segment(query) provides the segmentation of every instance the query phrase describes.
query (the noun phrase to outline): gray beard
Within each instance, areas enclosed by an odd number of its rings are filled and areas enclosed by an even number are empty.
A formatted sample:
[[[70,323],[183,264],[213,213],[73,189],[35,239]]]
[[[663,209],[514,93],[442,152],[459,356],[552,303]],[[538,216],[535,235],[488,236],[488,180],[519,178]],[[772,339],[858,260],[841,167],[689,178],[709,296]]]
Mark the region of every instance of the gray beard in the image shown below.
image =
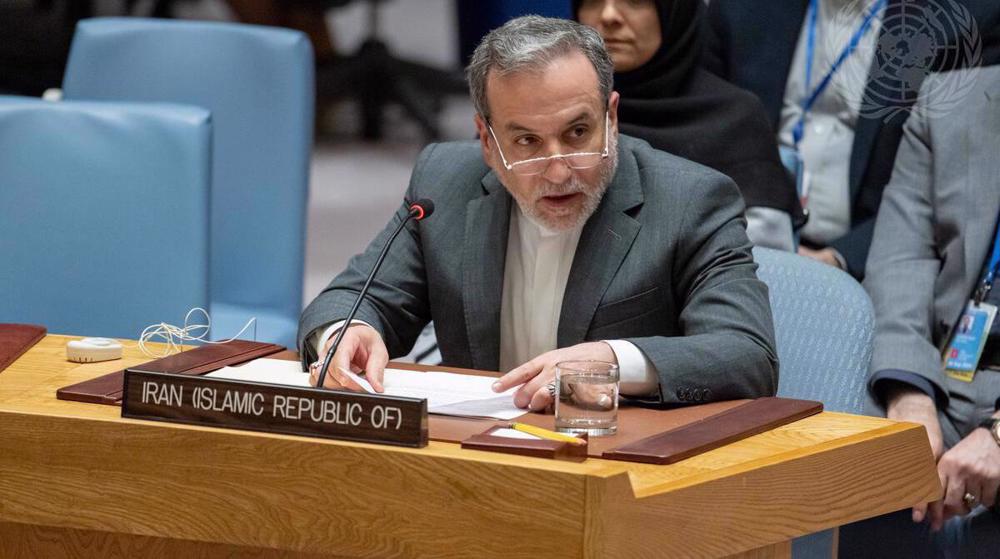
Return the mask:
[[[603,162],[596,189],[589,189],[575,174],[567,184],[559,186],[548,184],[542,189],[537,199],[546,196],[579,193],[584,194],[584,202],[580,212],[576,219],[572,221],[551,218],[538,213],[530,201],[523,200],[515,196],[515,200],[524,215],[534,222],[553,232],[565,232],[581,226],[595,213],[616,173],[618,164],[618,136],[611,136],[609,140],[609,155],[607,160]]]

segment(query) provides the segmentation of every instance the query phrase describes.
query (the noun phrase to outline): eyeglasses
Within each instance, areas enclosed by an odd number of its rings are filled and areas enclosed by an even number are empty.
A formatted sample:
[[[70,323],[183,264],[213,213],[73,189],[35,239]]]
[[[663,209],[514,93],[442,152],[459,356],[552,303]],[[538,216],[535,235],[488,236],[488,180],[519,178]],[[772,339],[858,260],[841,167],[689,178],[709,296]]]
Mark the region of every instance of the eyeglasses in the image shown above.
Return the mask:
[[[528,159],[512,163],[508,163],[490,123],[488,123],[488,128],[493,139],[496,144],[504,166],[507,170],[519,175],[526,176],[538,175],[545,172],[552,160],[561,159],[572,169],[579,170],[593,168],[609,156],[608,138],[609,134],[609,114],[606,110],[605,116],[604,145],[602,152],[585,152],[566,154],[556,154],[549,156]]]

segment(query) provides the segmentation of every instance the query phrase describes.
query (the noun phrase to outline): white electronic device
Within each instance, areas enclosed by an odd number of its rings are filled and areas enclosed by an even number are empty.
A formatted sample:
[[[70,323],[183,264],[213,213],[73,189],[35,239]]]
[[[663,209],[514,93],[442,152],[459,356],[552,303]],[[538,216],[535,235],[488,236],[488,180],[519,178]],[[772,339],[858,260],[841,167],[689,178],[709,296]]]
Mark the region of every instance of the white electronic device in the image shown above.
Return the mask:
[[[121,344],[114,340],[107,338],[92,337],[68,342],[66,348],[66,356],[69,361],[83,363],[87,363],[112,360],[121,358],[123,349]]]

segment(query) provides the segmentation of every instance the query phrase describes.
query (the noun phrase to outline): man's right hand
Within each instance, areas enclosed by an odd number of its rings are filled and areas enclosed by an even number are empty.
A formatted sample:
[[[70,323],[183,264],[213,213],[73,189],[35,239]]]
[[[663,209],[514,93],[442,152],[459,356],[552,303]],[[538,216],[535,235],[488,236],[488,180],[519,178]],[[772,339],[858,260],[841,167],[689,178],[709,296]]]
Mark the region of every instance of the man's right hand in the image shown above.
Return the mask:
[[[385,367],[389,360],[388,351],[379,333],[373,327],[363,324],[353,324],[348,327],[327,371],[324,386],[328,388],[345,388],[349,390],[361,392],[362,388],[340,370],[343,368],[359,374],[363,371],[365,377],[377,392],[383,392],[384,388],[382,383]],[[310,382],[315,387],[318,381],[319,368],[337,336],[335,332],[326,342],[315,366],[310,368]]]
[[[919,390],[905,385],[901,385],[890,389],[887,398],[887,417],[892,420],[913,422],[921,424],[925,427],[936,463],[941,457],[944,449],[943,438],[935,402],[931,397]],[[928,503],[922,503],[913,507],[913,522],[923,522],[927,515]]]

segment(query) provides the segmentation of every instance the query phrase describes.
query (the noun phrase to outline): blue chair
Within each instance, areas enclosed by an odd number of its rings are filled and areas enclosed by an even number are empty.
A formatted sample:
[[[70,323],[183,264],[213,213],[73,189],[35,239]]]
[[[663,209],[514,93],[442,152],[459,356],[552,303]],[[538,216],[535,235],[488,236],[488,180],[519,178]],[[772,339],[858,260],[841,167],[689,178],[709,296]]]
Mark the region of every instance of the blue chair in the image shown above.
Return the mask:
[[[874,328],[874,309],[866,292],[851,276],[830,266],[790,253],[755,247],[754,256],[759,266],[758,275],[769,287],[780,367],[778,396],[821,401],[827,411],[860,414],[864,412],[867,397],[866,382],[871,353]],[[827,530],[793,540],[793,555],[796,559],[831,558],[834,530]]]
[[[163,321],[178,324],[190,308],[207,305],[209,298],[208,261],[208,220],[211,161],[211,114],[200,108],[175,105],[48,102],[32,98],[0,97],[0,296],[0,322],[41,323],[54,333],[136,338],[147,325]]]
[[[211,254],[210,258],[212,337],[219,340],[235,335],[250,317],[257,317],[256,339],[293,347],[302,304],[306,213],[314,105],[313,55],[307,36],[297,31],[239,24],[131,18],[99,18],[81,21],[74,37],[63,85],[64,99],[175,102],[203,106],[212,112],[214,134],[211,197]]]

